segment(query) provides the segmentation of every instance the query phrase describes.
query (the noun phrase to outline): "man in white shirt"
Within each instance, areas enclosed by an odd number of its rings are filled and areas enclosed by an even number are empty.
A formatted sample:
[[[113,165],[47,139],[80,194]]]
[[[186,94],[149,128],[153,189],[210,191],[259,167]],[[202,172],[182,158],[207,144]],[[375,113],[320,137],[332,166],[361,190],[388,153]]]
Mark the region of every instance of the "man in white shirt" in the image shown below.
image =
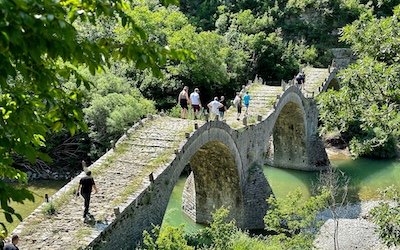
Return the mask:
[[[211,114],[214,116],[209,118],[212,120],[213,120],[216,115],[219,115],[219,108],[222,108],[223,106],[223,104],[218,101],[218,97],[214,97],[214,100],[207,105],[210,111],[210,116]]]
[[[190,95],[191,104],[193,108],[194,112],[194,119],[196,120],[201,107],[201,103],[199,93],[199,89],[197,88],[195,88],[193,92]]]

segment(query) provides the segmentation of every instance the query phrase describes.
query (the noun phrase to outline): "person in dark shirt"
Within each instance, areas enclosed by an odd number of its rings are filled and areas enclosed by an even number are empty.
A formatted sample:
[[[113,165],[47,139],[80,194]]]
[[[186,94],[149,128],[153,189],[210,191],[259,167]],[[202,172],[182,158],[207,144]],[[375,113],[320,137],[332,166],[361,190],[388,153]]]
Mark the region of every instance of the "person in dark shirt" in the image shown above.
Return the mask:
[[[221,119],[224,119],[224,114],[227,108],[226,105],[225,97],[223,96],[222,95],[219,102],[224,105],[222,106],[224,107],[219,108],[219,111]]]
[[[86,176],[81,178],[81,179],[78,186],[78,193],[77,193],[79,196],[79,191],[82,196],[83,196],[84,200],[84,212],[83,217],[85,218],[90,215],[89,210],[90,199],[92,190],[93,189],[94,189],[96,194],[98,191],[93,178],[91,176],[91,171],[87,171],[86,174]]]
[[[12,242],[10,243],[5,244],[3,250],[19,250],[19,249],[16,245],[18,244],[19,240],[19,239],[18,235],[13,235],[11,239]]]

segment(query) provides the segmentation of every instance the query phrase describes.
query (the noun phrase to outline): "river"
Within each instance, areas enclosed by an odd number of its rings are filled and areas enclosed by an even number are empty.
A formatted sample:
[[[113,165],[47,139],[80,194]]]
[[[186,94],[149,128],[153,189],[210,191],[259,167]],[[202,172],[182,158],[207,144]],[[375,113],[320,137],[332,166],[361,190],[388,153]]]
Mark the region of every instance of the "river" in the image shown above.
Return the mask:
[[[351,158],[343,156],[336,156],[330,159],[333,167],[338,169],[344,173],[349,179],[348,194],[349,201],[353,202],[363,200],[372,200],[379,198],[378,190],[393,185],[398,189],[400,189],[400,159],[383,160],[363,159],[352,160]],[[313,184],[316,184],[318,180],[318,173],[314,172],[307,172],[295,170],[281,169],[268,166],[264,166],[263,171],[274,193],[277,198],[284,198],[288,193],[297,189],[301,190],[305,198],[310,197]],[[177,226],[181,224],[185,224],[185,231],[192,232],[205,226],[196,224],[183,213],[181,208],[182,202],[181,197],[186,177],[182,176],[177,183],[174,189],[169,202],[162,226],[168,225]]]

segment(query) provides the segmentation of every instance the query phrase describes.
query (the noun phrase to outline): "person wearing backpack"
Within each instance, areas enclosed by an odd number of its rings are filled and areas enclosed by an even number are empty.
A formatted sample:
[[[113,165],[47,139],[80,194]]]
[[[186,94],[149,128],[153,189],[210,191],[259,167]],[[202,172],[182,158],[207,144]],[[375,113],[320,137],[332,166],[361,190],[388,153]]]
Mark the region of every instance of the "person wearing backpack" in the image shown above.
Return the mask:
[[[237,120],[240,120],[240,118],[242,107],[242,95],[238,92],[234,100],[234,104],[237,108],[237,117],[236,115]]]

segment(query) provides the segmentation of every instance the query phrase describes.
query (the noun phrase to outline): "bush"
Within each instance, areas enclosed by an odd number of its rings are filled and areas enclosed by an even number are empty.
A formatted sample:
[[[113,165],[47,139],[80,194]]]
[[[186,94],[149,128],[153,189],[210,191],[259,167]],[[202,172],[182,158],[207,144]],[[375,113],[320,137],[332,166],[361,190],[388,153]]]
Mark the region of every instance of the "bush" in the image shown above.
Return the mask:
[[[43,208],[42,212],[46,215],[54,215],[56,212],[56,207],[52,201],[51,201],[47,203]]]
[[[386,189],[380,192],[384,199],[389,199],[389,201],[384,201],[370,211],[370,215],[372,216],[372,221],[377,224],[378,228],[376,230],[380,238],[384,243],[388,247],[396,246],[400,246],[400,192],[391,186]]]

